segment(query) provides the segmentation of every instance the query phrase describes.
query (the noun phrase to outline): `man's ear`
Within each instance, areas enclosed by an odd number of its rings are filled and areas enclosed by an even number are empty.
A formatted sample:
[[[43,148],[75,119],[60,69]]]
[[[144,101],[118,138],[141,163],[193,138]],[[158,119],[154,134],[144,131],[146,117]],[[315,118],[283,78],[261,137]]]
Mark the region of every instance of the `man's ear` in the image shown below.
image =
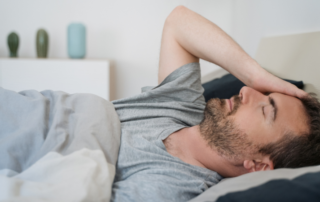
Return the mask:
[[[271,161],[269,157],[262,157],[264,158],[260,158],[248,160],[244,160],[243,165],[244,168],[249,172],[262,171],[269,170],[273,170],[274,168],[273,162]]]

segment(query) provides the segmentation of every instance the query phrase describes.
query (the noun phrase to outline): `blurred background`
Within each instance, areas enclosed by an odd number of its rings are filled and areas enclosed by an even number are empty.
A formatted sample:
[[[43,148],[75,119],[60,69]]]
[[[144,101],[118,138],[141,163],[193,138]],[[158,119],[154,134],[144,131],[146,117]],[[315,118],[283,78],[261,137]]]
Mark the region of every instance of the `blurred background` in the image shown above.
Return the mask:
[[[18,53],[20,58],[36,58],[35,40],[37,30],[43,28],[49,33],[49,43],[48,58],[68,59],[67,42],[67,26],[73,22],[81,22],[86,26],[87,34],[86,59],[104,59],[109,60],[111,65],[110,100],[123,98],[138,94],[142,86],[152,86],[157,84],[157,76],[162,28],[166,18],[176,6],[183,5],[205,17],[219,26],[239,43],[242,48],[254,58],[259,42],[263,37],[277,35],[320,31],[320,0],[314,0],[176,0],[64,0],[0,0],[0,58],[8,57],[9,53],[7,42],[7,35],[13,31],[19,35],[20,41]],[[201,60],[202,75],[206,75],[220,67]]]

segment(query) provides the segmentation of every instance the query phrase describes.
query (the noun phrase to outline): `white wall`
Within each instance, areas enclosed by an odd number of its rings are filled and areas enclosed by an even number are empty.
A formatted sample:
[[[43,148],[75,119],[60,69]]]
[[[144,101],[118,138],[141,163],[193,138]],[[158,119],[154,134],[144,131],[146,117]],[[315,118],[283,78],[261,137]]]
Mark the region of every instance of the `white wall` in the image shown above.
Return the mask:
[[[279,35],[300,33],[316,31],[320,31],[320,0],[234,0],[233,29],[233,38],[253,57],[255,56],[259,43],[262,37]]]
[[[161,35],[163,24],[167,15],[172,11],[175,6],[182,4],[195,11],[217,24],[228,33],[232,35],[232,29],[234,2],[231,0],[203,0],[199,1],[191,0],[152,0],[123,0],[119,1],[111,0],[28,0],[0,0],[0,57],[7,57],[9,53],[6,40],[8,34],[12,31],[17,32],[20,38],[19,57],[36,58],[35,39],[36,33],[39,28],[45,28],[49,35],[49,58],[68,58],[67,52],[66,33],[67,25],[72,22],[81,22],[85,24],[87,29],[87,53],[86,58],[110,59],[112,63],[111,99],[117,99],[139,94],[141,86],[157,84],[157,71],[159,59],[160,45]],[[203,66],[202,71],[204,75],[216,67],[202,61]]]

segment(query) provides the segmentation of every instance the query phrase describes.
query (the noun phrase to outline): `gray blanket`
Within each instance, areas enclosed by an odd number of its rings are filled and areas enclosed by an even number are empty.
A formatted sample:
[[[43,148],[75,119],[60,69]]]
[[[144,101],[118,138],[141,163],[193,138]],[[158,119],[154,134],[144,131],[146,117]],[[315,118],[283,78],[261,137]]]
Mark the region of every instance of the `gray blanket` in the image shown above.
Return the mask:
[[[17,173],[23,172],[49,152],[56,152],[65,156],[84,148],[91,150],[101,150],[109,164],[115,165],[117,159],[120,142],[120,123],[117,115],[111,102],[105,100],[97,96],[89,94],[76,94],[70,95],[63,92],[44,91],[38,92],[33,90],[23,91],[18,93],[0,88],[0,170],[7,169]]]

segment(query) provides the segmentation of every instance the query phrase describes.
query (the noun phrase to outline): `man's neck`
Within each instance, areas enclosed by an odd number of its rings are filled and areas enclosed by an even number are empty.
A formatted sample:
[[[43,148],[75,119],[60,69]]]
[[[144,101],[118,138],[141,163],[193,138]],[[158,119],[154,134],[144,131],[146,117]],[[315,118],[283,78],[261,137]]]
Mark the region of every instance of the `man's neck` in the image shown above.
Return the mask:
[[[198,162],[197,154],[197,150],[201,149],[202,141],[198,138],[200,134],[199,127],[198,125],[196,126],[184,128],[174,133],[173,133],[164,140],[164,143],[166,147],[168,153],[169,153],[173,156],[177,157],[183,161],[189,164],[194,165],[201,167],[206,167],[199,160]]]
[[[184,128],[170,135],[163,141],[168,153],[169,153],[173,156],[177,157],[183,161],[189,164],[197,166],[206,168],[217,172],[223,176],[228,177],[230,173],[236,172],[235,168],[236,170],[241,169],[241,165],[237,166],[233,164],[227,159],[218,154],[218,152],[211,148],[201,134],[199,125],[196,126]]]

